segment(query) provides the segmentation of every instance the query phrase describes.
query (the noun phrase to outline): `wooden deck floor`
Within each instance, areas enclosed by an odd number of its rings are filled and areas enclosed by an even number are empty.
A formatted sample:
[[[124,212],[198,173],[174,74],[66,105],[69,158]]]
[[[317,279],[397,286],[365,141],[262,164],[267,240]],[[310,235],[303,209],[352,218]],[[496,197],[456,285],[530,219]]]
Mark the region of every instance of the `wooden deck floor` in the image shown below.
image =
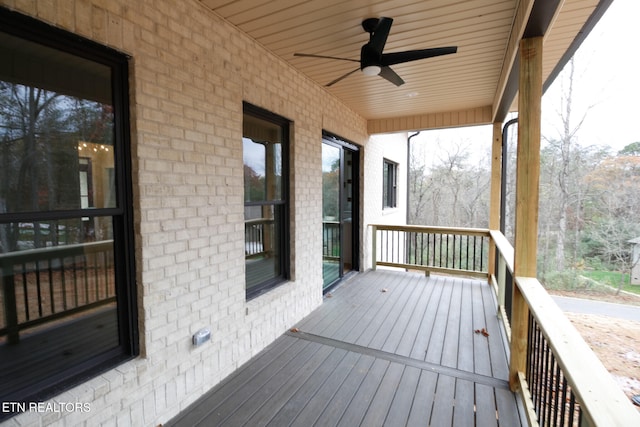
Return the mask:
[[[509,391],[507,381],[508,370],[503,337],[497,320],[495,303],[489,285],[481,281],[394,271],[377,270],[357,275],[332,293],[320,307],[279,339],[167,424],[173,426],[403,426],[523,426],[515,395]],[[487,329],[488,337],[474,331]]]

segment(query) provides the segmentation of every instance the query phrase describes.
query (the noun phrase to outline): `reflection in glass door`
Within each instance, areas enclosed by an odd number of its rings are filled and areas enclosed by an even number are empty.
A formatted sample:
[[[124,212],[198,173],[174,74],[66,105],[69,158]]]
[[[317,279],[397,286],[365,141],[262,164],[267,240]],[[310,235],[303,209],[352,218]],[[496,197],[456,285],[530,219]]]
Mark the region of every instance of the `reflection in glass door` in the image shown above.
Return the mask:
[[[341,144],[325,139],[322,145],[323,207],[323,227],[322,231],[323,239],[323,286],[325,290],[335,283],[347,273],[356,269],[357,227],[353,222],[356,218],[357,164],[358,153],[355,147],[351,148]]]

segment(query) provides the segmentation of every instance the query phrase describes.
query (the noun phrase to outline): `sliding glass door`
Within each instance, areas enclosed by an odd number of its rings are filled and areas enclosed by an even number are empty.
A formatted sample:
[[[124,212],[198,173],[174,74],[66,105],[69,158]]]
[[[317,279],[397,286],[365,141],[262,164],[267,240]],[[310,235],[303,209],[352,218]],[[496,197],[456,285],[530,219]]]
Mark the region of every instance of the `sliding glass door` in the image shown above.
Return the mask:
[[[358,232],[357,221],[358,157],[359,153],[356,147],[338,140],[332,137],[327,137],[323,139],[322,150],[323,204],[323,223],[322,227],[323,243],[323,287],[325,291],[340,280],[344,275],[358,268],[357,264]]]

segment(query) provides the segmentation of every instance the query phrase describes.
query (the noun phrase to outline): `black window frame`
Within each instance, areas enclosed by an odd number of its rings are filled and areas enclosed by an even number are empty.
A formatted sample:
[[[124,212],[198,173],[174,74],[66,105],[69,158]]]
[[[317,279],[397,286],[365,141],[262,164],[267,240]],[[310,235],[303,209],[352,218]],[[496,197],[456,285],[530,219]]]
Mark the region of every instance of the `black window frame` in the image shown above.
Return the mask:
[[[392,161],[387,159],[383,159],[383,209],[388,209],[397,208],[397,198],[398,192],[397,188],[398,172],[398,163]]]
[[[139,341],[135,263],[134,227],[129,107],[129,56],[100,44],[47,24],[28,16],[0,7],[0,32],[97,63],[110,68],[111,72],[111,91],[113,110],[114,154],[117,207],[81,209],[51,210],[32,212],[0,213],[0,223],[31,222],[100,217],[112,217],[113,243],[119,345],[104,353],[91,355],[79,365],[65,370],[41,383],[11,393],[4,398],[17,402],[41,401],[48,399],[138,356],[140,352]],[[14,413],[0,413],[0,421],[14,415]]]
[[[276,230],[279,230],[279,239],[278,243],[279,255],[279,268],[280,274],[274,277],[270,277],[248,289],[245,281],[246,301],[251,300],[290,280],[290,191],[289,187],[290,183],[290,141],[291,121],[281,116],[247,102],[243,100],[243,121],[246,115],[261,119],[281,127],[282,135],[282,171],[281,200],[254,202],[244,202],[244,207],[269,205],[280,210],[279,220],[276,225]]]

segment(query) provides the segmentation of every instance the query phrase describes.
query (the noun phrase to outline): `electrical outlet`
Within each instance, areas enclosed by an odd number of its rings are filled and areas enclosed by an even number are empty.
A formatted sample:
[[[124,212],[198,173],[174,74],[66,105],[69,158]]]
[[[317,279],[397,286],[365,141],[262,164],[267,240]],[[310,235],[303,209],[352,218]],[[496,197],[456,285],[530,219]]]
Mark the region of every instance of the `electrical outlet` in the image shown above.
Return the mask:
[[[195,347],[199,346],[203,344],[211,338],[211,332],[209,328],[202,328],[195,333],[192,338],[192,342]]]

